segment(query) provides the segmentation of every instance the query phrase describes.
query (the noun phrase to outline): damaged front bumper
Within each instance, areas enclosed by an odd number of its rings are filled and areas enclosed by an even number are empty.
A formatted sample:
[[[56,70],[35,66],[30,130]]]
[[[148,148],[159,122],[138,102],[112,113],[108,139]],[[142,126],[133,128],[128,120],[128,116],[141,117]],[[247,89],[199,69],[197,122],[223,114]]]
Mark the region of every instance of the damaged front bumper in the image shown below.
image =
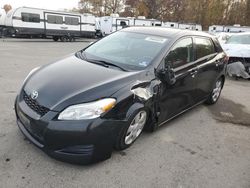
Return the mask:
[[[123,126],[128,122],[120,120],[110,120],[99,118],[93,120],[73,121],[59,121],[54,119],[57,115],[57,113],[51,111],[42,117],[38,119],[25,103],[19,103],[16,99],[15,109],[18,127],[27,139],[50,156],[59,160],[71,163],[80,164],[90,164],[110,158],[116,137]]]

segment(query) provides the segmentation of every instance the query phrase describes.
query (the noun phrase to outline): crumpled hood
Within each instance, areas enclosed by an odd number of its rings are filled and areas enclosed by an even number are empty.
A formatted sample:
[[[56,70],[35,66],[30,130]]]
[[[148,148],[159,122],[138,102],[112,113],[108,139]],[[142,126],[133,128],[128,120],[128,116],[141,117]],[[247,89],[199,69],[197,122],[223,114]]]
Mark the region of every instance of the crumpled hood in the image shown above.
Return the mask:
[[[222,44],[222,47],[226,54],[230,57],[242,57],[249,58],[250,56],[250,45],[236,44]]]
[[[23,88],[25,92],[29,95],[34,91],[38,91],[38,96],[36,100],[39,104],[48,108],[54,111],[60,111],[68,106],[73,104],[77,104],[91,101],[106,97],[110,97],[114,93],[123,87],[129,82],[139,73],[137,72],[126,72],[114,69],[108,68],[98,65],[87,62],[83,60],[79,59],[73,55],[55,63],[50,64],[40,69],[33,74],[26,82]]]

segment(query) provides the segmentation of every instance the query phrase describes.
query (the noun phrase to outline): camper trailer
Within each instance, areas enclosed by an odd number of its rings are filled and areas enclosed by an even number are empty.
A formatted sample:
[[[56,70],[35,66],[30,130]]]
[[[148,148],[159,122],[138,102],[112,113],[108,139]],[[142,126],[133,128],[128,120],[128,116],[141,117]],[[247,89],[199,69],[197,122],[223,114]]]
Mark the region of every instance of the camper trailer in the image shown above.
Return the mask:
[[[161,25],[164,27],[173,28],[186,29],[191,30],[202,31],[202,26],[200,24],[190,23],[186,23],[170,22],[166,22]]]
[[[5,21],[6,13],[4,9],[0,9],[0,37],[2,37],[4,33],[5,25]]]
[[[241,26],[236,24],[236,25],[231,26],[215,25],[209,26],[209,32],[212,33],[218,33],[222,32],[233,33],[246,32],[250,32],[250,27],[245,26]]]
[[[133,24],[135,26],[162,26],[162,22],[154,19],[147,19],[143,16],[138,16],[138,18],[135,18]]]
[[[200,24],[190,23],[179,23],[178,26],[179,29],[186,29],[191,30],[202,31],[202,26]]]
[[[232,25],[234,26],[225,26],[224,28],[224,32],[236,33],[245,32],[250,32],[250,27],[237,25]]]
[[[172,28],[178,28],[178,22],[164,22],[162,25],[163,27]]]
[[[220,25],[211,25],[213,26],[209,26],[209,33],[219,33],[217,32],[221,33],[219,32],[224,32],[224,26]]]
[[[32,37],[53,38],[54,42],[60,39],[62,41],[71,41],[78,37],[91,37],[95,36],[95,16],[88,14],[80,14],[65,12],[55,11],[33,8],[21,7],[14,10],[8,11],[5,22],[9,34],[13,37]]]
[[[100,17],[99,22],[100,20],[100,27],[101,35],[104,36],[112,33],[126,27],[133,25],[133,18],[119,17],[119,15],[117,14],[113,14],[109,16]]]

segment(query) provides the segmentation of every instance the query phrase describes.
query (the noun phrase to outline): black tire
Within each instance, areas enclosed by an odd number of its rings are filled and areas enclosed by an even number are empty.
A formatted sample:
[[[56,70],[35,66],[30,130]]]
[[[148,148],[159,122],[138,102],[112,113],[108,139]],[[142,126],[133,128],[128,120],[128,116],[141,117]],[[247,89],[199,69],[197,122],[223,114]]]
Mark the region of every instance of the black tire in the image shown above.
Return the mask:
[[[67,36],[61,36],[60,39],[61,42],[66,42],[67,40]]]
[[[53,41],[57,42],[59,39],[59,37],[55,36],[53,36]]]
[[[215,104],[218,100],[221,94],[221,91],[223,87],[224,82],[223,78],[219,78],[214,85],[213,89],[212,89],[211,93],[208,98],[205,102],[206,104],[210,105]],[[219,92],[218,89],[219,89],[217,84],[220,83],[220,88]],[[215,91],[216,93],[216,98],[215,95]],[[217,91],[216,89],[217,87]],[[217,92],[218,90],[218,94]]]
[[[136,136],[134,140],[130,143],[129,144],[125,142],[126,135],[127,137],[128,135],[128,130],[131,125],[133,122],[134,120],[135,122],[135,117],[141,113],[145,113],[146,117],[144,118],[146,118],[144,124],[142,128],[143,129],[147,122],[148,114],[146,110],[142,109],[141,110],[134,112],[134,114],[129,118],[128,123],[121,131],[117,138],[117,140],[114,147],[117,150],[123,150],[129,147],[138,139],[142,132],[142,131],[140,132],[138,136]]]

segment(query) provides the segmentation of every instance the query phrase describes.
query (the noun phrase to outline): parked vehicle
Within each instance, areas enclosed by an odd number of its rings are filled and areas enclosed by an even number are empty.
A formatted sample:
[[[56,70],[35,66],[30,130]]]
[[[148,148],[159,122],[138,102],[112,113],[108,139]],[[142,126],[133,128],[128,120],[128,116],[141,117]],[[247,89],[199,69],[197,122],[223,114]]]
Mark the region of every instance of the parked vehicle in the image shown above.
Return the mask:
[[[241,26],[236,24],[236,25],[231,26],[219,25],[215,25],[209,26],[209,33],[219,33],[223,32],[230,33],[235,33],[246,32],[250,32],[250,27],[246,26]]]
[[[110,34],[121,29],[128,27],[133,25],[133,18],[121,17],[120,18],[118,14],[111,14],[113,15],[109,16],[100,17],[100,28],[101,36],[105,36]]]
[[[73,38],[80,37],[95,37],[95,16],[88,14],[80,14],[64,12],[46,10],[42,9],[23,7],[21,7],[14,10],[9,11],[6,17],[5,24],[8,29],[9,36],[18,37],[41,37],[45,38],[50,37],[56,41],[60,39],[62,41],[71,41],[75,39]]]
[[[157,27],[130,27],[114,33],[90,45],[84,49],[60,61],[34,69],[28,75],[16,99],[15,108],[18,126],[23,134],[34,144],[53,157],[67,162],[84,164],[96,162],[110,157],[113,149],[123,150],[131,146],[140,135],[143,129],[151,131],[164,124],[173,118],[202,103],[213,104],[218,100],[225,81],[226,56],[216,38],[206,33],[183,30],[170,29]]]
[[[202,31],[202,26],[200,24],[192,23],[187,23],[171,22],[166,22],[161,25],[164,27],[173,28],[186,29],[191,30]]]
[[[230,37],[225,44],[221,45],[229,58],[228,73],[229,75],[237,78],[238,77],[242,77],[246,79],[250,79],[250,33],[244,32],[246,33],[235,34]]]

